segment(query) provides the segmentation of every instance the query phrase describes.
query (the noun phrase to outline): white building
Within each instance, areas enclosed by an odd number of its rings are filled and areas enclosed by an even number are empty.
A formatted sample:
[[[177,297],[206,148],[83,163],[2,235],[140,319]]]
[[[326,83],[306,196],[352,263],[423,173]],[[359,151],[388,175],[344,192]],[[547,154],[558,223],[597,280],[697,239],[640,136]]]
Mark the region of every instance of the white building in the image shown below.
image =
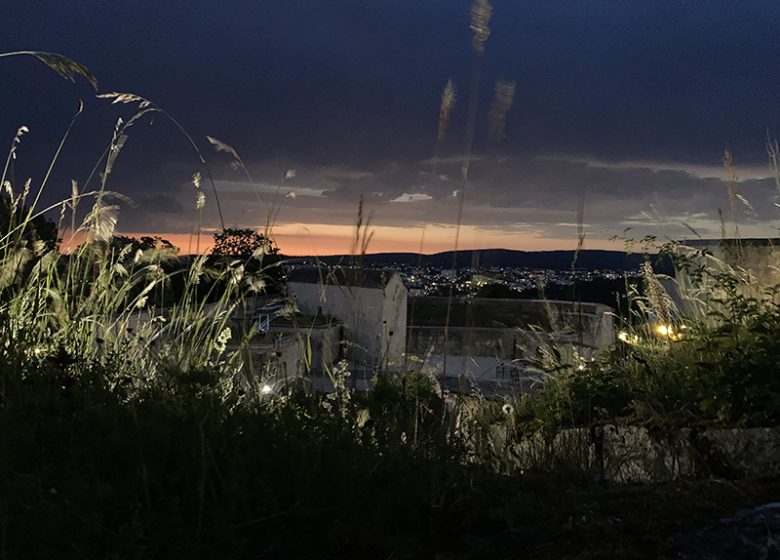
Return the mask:
[[[403,363],[403,356],[406,349],[407,290],[398,272],[390,274],[348,268],[330,267],[300,269],[289,273],[287,286],[290,295],[301,312],[313,316],[323,315],[337,318],[344,326],[345,355],[356,373],[369,373],[399,369]]]

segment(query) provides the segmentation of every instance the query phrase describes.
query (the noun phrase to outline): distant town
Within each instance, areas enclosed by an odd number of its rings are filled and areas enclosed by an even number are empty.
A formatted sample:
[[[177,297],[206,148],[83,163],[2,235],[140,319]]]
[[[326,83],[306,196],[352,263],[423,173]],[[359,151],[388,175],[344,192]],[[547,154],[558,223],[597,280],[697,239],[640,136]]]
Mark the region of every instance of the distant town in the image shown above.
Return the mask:
[[[368,262],[362,264],[363,269],[390,275],[396,271],[400,274],[412,297],[429,296],[447,296],[451,292],[459,296],[475,296],[488,286],[502,286],[506,294],[512,294],[516,297],[533,297],[539,295],[539,291],[551,287],[566,287],[581,283],[597,283],[601,281],[614,281],[638,277],[640,273],[638,267],[626,270],[606,268],[600,269],[571,269],[567,270],[506,266],[490,266],[473,268],[469,266],[456,269],[430,265],[417,266],[404,263],[384,263]],[[288,269],[292,271],[316,266],[316,259],[302,259],[288,264]]]
[[[363,269],[391,274],[398,271],[411,297],[426,297],[447,296],[495,298],[532,298],[571,299],[581,295],[588,301],[598,302],[615,307],[617,293],[625,293],[626,283],[638,277],[641,264],[649,259],[658,272],[673,274],[672,266],[654,256],[620,251],[588,250],[574,251],[568,250],[532,252],[502,249],[488,249],[477,251],[468,250],[424,255],[413,253],[384,253],[359,256],[297,257],[286,259],[288,271],[321,265],[358,266]]]

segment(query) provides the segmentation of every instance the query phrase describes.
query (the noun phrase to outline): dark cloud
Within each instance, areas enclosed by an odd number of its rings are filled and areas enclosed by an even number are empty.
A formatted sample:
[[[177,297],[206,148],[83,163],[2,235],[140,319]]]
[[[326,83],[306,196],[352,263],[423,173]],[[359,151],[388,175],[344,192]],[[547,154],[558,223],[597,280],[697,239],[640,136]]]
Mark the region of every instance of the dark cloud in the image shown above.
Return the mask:
[[[777,188],[772,178],[752,178],[739,183],[733,207],[729,189],[718,168],[669,169],[658,163],[614,165],[562,157],[503,156],[479,158],[472,163],[471,179],[467,186],[462,224],[487,230],[530,231],[541,237],[570,238],[575,234],[581,204],[583,208],[585,228],[591,237],[606,238],[630,228],[638,235],[651,234],[672,236],[691,235],[690,227],[696,229],[702,237],[720,235],[721,212],[730,223],[735,217],[744,232],[767,232],[777,215]],[[355,224],[359,199],[363,197],[365,210],[374,225],[419,228],[424,224],[453,224],[457,218],[458,200],[452,192],[464,188],[457,176],[457,161],[438,161],[436,174],[431,172],[431,160],[416,162],[383,164],[374,169],[302,165],[296,169],[295,178],[282,181],[284,165],[268,161],[254,167],[254,185],[239,179],[216,182],[230,226],[264,226],[270,208],[280,208],[279,218],[282,223]],[[147,228],[159,228],[166,223],[169,231],[190,231],[195,223],[194,210],[170,216],[151,205],[133,218]],[[185,183],[179,190],[179,203],[186,208],[194,208],[194,189]],[[206,190],[211,220],[214,216],[213,200]]]
[[[151,211],[162,214],[172,214],[179,213],[184,211],[184,206],[181,201],[169,194],[156,194],[158,195],[136,197],[135,202],[140,211],[145,213]]]
[[[0,25],[5,49],[28,48],[62,52],[84,62],[98,77],[102,90],[135,91],[156,101],[178,119],[201,145],[208,133],[236,147],[258,183],[276,186],[288,168],[298,170],[293,185],[306,190],[287,203],[281,219],[323,223],[351,223],[361,194],[379,222],[414,225],[429,220],[452,224],[457,202],[451,192],[461,188],[458,159],[431,166],[440,91],[449,77],[455,81],[459,98],[442,155],[460,153],[470,77],[469,0],[335,0],[232,0],[228,2],[84,2],[16,2],[5,9]],[[467,190],[465,220],[481,227],[533,227],[544,235],[559,235],[573,222],[581,199],[592,228],[619,229],[652,208],[668,216],[691,219],[712,230],[718,207],[729,210],[730,202],[717,170],[722,151],[729,146],[740,165],[758,165],[765,159],[764,138],[779,122],[780,4],[769,0],[688,2],[669,0],[639,3],[616,0],[494,0],[494,18],[485,56],[472,180]],[[116,117],[130,115],[130,107],[110,107],[94,99],[87,84],[69,85],[33,60],[0,60],[4,86],[0,92],[0,138],[10,139],[20,123],[31,126],[13,175],[39,181],[80,97],[88,103],[44,197],[52,201],[68,195],[71,177],[82,184],[109,141]],[[188,140],[161,114],[134,127],[111,182],[140,203],[121,218],[132,227],[181,231],[191,228],[194,194],[187,180],[200,166]],[[244,179],[229,168],[227,157],[203,148],[223,192],[227,222],[248,223],[263,209],[252,190],[230,188]],[[516,81],[517,90],[500,149],[485,143],[490,92],[498,78]],[[740,185],[764,222],[775,211],[773,184],[758,175]],[[204,179],[209,225],[218,223],[209,186]],[[433,198],[408,202],[388,202],[414,194]],[[704,178],[693,164],[716,170]],[[616,164],[640,161],[661,163],[623,166]]]

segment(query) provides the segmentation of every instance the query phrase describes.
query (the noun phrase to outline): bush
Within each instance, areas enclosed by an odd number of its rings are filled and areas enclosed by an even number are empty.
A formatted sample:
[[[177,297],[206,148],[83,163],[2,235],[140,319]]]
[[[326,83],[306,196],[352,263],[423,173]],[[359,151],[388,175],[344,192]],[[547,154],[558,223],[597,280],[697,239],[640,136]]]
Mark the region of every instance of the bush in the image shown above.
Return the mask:
[[[548,428],[610,422],[636,422],[681,425],[758,426],[776,425],[780,420],[780,347],[776,342],[780,333],[780,306],[776,301],[776,287],[767,287],[762,294],[744,278],[743,271],[728,269],[722,272],[697,266],[691,287],[681,288],[677,297],[684,305],[676,306],[654,275],[646,271],[645,294],[633,296],[634,315],[625,319],[617,346],[610,354],[592,362],[584,362],[579,369],[569,367],[549,377],[540,396],[525,408]]]

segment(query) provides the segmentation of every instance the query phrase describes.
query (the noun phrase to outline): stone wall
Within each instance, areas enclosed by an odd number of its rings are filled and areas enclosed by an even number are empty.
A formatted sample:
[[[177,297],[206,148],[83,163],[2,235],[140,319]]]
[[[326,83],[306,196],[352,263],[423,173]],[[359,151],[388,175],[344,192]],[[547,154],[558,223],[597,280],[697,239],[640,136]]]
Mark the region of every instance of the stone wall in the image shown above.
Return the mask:
[[[658,483],[676,480],[715,477],[732,479],[776,476],[780,469],[780,428],[652,430],[646,427],[606,425],[597,427],[562,430],[552,437],[535,436],[515,442],[504,441],[508,459],[515,470],[542,469],[563,465],[578,469],[594,479],[625,483]],[[507,430],[498,429],[494,435],[500,440],[507,437]]]
[[[653,428],[641,426],[604,425],[560,430],[554,434],[518,434],[511,415],[486,426],[477,420],[482,405],[479,399],[467,398],[450,393],[445,395],[453,430],[462,438],[470,451],[473,461],[487,464],[503,474],[518,474],[531,470],[545,471],[562,468],[576,471],[589,478],[626,484],[637,483],[660,483],[678,480],[706,479],[711,477],[731,479],[774,477],[780,472],[780,426],[772,427],[737,429],[701,428]]]

